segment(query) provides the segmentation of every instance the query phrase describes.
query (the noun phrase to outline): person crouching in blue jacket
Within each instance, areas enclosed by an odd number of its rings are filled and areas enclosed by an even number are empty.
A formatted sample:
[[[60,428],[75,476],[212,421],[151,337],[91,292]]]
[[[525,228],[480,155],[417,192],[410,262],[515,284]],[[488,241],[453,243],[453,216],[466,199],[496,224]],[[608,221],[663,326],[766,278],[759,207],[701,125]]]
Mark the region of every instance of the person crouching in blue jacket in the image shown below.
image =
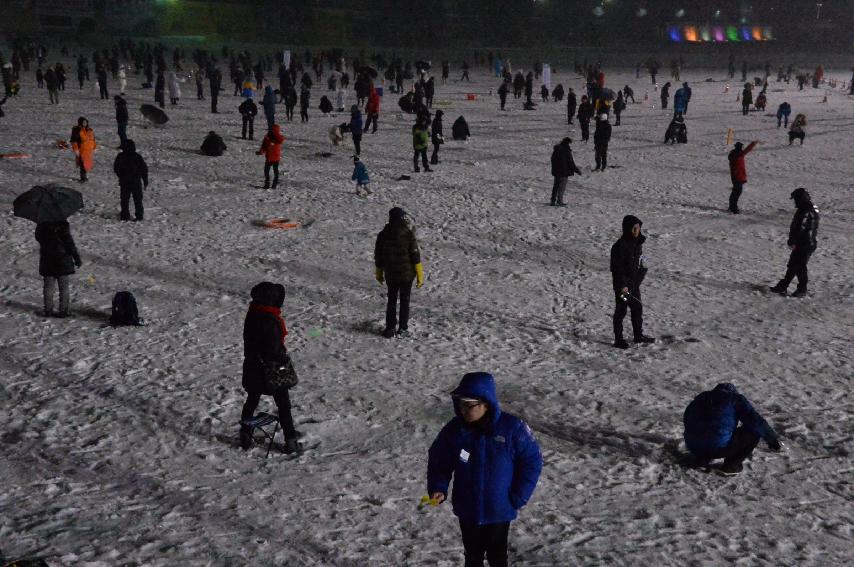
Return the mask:
[[[494,378],[488,372],[467,373],[452,394],[456,417],[444,426],[429,449],[428,472],[428,494],[439,503],[446,499],[450,482],[454,477],[454,487],[452,498],[453,512],[459,519],[465,553],[465,567],[482,567],[485,555],[491,567],[506,566],[509,525],[533,494],[542,468],[541,452],[531,430],[525,422],[513,415],[501,411],[497,398]]]
[[[696,457],[698,466],[707,466],[712,460],[723,458],[724,462],[719,470],[722,474],[733,475],[742,471],[742,462],[751,456],[760,439],[764,440],[772,451],[780,451],[782,446],[777,435],[771,427],[759,414],[745,397],[737,391],[734,385],[729,383],[720,383],[713,390],[700,393],[686,408],[683,418],[685,428],[684,437],[688,449]]]
[[[369,186],[370,181],[366,166],[360,159],[358,155],[354,155],[353,158],[354,166],[354,170],[351,177],[351,180],[356,181],[356,194],[360,195],[363,189],[367,194],[371,193]]]

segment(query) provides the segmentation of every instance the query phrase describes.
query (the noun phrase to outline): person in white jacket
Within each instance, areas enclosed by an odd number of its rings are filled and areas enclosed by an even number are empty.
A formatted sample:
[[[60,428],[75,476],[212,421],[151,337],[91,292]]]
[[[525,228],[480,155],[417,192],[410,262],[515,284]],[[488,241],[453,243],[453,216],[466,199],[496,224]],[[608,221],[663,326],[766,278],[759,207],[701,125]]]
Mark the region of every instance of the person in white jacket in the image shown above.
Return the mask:
[[[126,70],[124,65],[119,66],[118,76],[119,80],[120,94],[124,95],[126,90],[127,82]]]
[[[179,83],[179,79],[174,71],[170,71],[168,77],[168,86],[170,101],[172,105],[176,105],[181,96],[181,93]]]

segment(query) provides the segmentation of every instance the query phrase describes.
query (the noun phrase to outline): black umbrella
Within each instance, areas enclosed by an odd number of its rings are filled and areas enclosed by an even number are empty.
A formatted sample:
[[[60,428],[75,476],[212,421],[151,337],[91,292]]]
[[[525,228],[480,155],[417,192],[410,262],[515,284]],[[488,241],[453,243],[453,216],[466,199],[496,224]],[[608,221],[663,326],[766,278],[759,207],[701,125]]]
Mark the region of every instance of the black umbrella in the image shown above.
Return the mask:
[[[415,65],[416,69],[421,69],[428,70],[431,68],[431,64],[428,62],[421,60],[416,62],[415,61]]]
[[[148,104],[144,104],[139,108],[144,117],[152,123],[158,125],[165,124],[169,119],[163,110],[153,105]]]
[[[16,197],[13,203],[14,215],[23,218],[39,223],[44,222],[56,222],[65,221],[70,215],[83,208],[83,199],[81,193],[76,190],[51,184],[43,186],[36,186]]]
[[[363,74],[368,75],[373,78],[375,78],[378,76],[378,72],[374,67],[368,66],[364,66],[359,69],[359,74]]]

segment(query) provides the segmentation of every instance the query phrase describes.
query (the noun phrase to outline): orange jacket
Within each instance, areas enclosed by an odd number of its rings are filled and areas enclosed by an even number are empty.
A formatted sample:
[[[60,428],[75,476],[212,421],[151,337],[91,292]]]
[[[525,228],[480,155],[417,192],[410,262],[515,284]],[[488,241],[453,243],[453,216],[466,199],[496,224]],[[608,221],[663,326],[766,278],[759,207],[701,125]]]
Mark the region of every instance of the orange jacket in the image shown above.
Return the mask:
[[[89,127],[78,126],[72,129],[71,144],[71,148],[77,157],[77,163],[82,165],[86,171],[90,171],[93,166],[94,151],[97,147],[93,130]]]
[[[280,125],[274,124],[270,132],[264,137],[259,153],[265,155],[266,161],[270,163],[276,163],[280,161],[281,157],[281,146],[285,139],[280,130]]]

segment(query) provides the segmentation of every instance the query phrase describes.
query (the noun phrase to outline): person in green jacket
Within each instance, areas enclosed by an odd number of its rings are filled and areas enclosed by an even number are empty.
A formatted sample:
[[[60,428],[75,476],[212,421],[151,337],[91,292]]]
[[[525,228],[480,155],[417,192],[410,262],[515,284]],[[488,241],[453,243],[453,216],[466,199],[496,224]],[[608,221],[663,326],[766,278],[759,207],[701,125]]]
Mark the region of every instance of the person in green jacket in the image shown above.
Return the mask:
[[[420,121],[414,125],[412,130],[413,138],[414,157],[413,158],[415,173],[420,172],[418,160],[420,156],[423,167],[426,172],[430,171],[427,155],[427,151],[429,139],[429,134],[427,125],[424,122]]]

